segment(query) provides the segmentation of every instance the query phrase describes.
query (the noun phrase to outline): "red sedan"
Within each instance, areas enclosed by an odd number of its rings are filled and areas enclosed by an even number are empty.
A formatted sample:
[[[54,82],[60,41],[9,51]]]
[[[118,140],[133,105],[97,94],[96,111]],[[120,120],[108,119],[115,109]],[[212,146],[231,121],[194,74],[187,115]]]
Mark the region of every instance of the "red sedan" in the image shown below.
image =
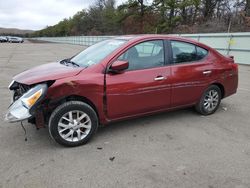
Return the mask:
[[[50,134],[58,143],[68,146],[76,146],[86,143],[94,134],[100,124],[105,125],[112,121],[116,121],[179,108],[194,106],[198,112],[204,115],[209,115],[215,112],[218,108],[222,99],[236,93],[238,84],[238,66],[234,62],[233,57],[226,57],[206,45],[190,40],[171,36],[157,35],[140,35],[136,36],[124,36],[106,40],[91,46],[73,57],[62,61],[39,66],[16,75],[8,88],[14,91],[13,101],[6,115],[6,121],[13,122],[27,120],[40,128],[48,124]]]

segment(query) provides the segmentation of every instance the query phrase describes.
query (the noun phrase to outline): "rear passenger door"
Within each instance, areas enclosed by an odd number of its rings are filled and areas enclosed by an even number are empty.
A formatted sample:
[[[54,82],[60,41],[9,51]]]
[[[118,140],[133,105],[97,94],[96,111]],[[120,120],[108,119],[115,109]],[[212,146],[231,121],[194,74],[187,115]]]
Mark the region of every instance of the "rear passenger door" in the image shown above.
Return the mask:
[[[209,52],[205,49],[195,45],[191,43],[180,41],[174,40],[169,43],[171,54],[172,54],[171,59],[172,64],[171,69],[172,93],[171,102],[171,106],[174,107],[183,106],[196,103],[201,96],[204,90],[209,84],[211,80],[211,76],[212,64],[207,57]]]

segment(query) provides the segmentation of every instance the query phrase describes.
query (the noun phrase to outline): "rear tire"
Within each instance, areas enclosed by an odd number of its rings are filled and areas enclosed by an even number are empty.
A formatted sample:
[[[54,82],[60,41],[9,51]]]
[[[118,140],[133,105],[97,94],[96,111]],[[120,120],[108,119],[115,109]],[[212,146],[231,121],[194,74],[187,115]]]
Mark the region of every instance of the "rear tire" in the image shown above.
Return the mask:
[[[209,115],[214,113],[218,108],[220,104],[222,95],[219,87],[215,85],[212,85],[208,87],[203,94],[200,100],[196,105],[195,108],[197,112],[203,115]]]
[[[62,145],[72,147],[82,145],[88,142],[92,137],[96,131],[98,127],[98,118],[96,112],[87,104],[83,102],[77,101],[69,101],[59,106],[53,111],[49,120],[49,131],[52,138],[58,143]]]

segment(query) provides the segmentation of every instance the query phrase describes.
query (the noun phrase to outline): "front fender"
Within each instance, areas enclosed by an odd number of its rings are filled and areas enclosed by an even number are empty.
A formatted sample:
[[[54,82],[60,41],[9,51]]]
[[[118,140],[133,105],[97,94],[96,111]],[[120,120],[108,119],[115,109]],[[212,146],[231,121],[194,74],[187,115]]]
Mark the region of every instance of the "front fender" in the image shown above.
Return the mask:
[[[73,97],[74,99],[78,100],[78,99],[86,102],[87,101],[93,105],[99,116],[101,124],[104,119],[106,119],[104,114],[103,111],[103,77],[99,77],[99,79],[94,79],[90,77],[88,78],[90,79],[81,80],[83,79],[72,78],[57,80],[48,90],[46,98],[50,101],[50,107],[54,108],[64,100],[66,100]]]

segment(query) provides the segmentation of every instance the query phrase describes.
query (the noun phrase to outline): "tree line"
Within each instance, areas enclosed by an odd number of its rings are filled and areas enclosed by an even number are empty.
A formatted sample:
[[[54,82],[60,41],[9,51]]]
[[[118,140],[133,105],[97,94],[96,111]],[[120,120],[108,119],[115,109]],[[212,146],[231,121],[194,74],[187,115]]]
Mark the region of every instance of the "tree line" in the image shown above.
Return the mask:
[[[113,35],[128,34],[151,33],[195,33],[218,32],[229,32],[250,31],[250,0],[154,0],[149,2],[149,0],[130,0],[116,7],[116,0],[96,0],[94,4],[87,9],[84,9],[78,12],[72,17],[66,18],[53,26],[48,26],[44,29],[34,32],[31,37],[46,36],[50,37],[63,36],[86,35]]]

